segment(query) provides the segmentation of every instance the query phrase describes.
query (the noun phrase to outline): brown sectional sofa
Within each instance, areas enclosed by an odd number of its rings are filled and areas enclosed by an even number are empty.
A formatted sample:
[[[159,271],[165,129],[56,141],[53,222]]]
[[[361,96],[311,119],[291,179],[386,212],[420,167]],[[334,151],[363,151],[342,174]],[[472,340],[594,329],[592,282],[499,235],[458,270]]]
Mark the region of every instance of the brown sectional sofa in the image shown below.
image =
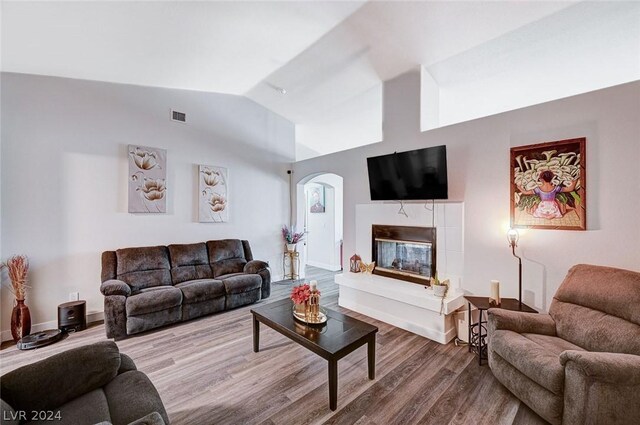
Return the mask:
[[[270,296],[270,274],[267,263],[254,259],[247,240],[227,239],[190,244],[119,249],[115,251],[107,251],[102,254],[102,284],[100,289],[105,298],[104,305],[105,325],[107,337],[116,339],[162,326],[253,303]]]
[[[640,273],[607,267],[578,264],[571,269],[553,299],[548,315],[515,312],[499,309],[490,309],[488,323],[489,343],[488,347],[489,365],[495,377],[516,396],[551,424],[640,424]]]

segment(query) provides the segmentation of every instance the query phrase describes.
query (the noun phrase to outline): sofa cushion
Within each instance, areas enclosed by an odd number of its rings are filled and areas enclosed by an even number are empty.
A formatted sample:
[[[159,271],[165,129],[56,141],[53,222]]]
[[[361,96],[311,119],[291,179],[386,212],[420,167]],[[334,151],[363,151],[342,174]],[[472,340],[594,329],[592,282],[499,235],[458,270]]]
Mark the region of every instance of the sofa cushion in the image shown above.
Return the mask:
[[[260,289],[262,284],[262,279],[259,275],[251,274],[236,274],[238,275],[229,276],[222,280],[227,294],[237,294],[246,292],[258,289]]]
[[[613,352],[640,355],[640,326],[621,318],[606,313],[602,311],[575,304],[554,300],[552,311],[558,336],[580,346],[589,351],[608,352]]]
[[[207,248],[210,262],[213,271],[214,277],[232,273],[237,273],[242,272],[247,261],[245,257],[242,241],[235,239],[226,239],[224,240],[207,241]]]
[[[557,395],[544,388],[524,375],[510,363],[494,352],[489,351],[489,363],[493,374],[500,383],[501,383],[519,399],[532,409],[539,415],[552,425],[560,425],[562,422],[564,399],[563,395]]]
[[[640,273],[616,268],[581,264],[572,267],[554,296],[549,312],[556,323],[557,335],[590,351],[615,352],[640,355],[640,282]]]
[[[171,286],[162,286],[143,289],[136,294],[127,298],[126,303],[126,311],[128,316],[142,315],[168,309],[173,307],[180,306],[182,302],[182,291],[178,288]]]
[[[111,418],[107,401],[103,388],[99,388],[70,401],[59,407],[54,410],[55,415],[58,410],[60,419],[47,420],[46,417],[41,420],[28,422],[29,425],[41,425],[53,423],[63,425],[90,424],[96,424],[102,422],[111,422]]]
[[[130,371],[119,375],[103,388],[108,402],[113,425],[125,425],[135,421],[153,412],[158,412],[162,417],[166,424],[170,423],[161,399],[156,389],[149,379],[144,373],[137,371]]]
[[[604,312],[640,326],[640,273],[632,271],[602,266],[580,264],[571,268],[554,296],[554,300],[579,305]],[[579,325],[588,325],[581,320]]]
[[[520,334],[506,330],[496,330],[491,337],[491,348],[504,359],[523,374],[538,384],[557,395],[562,395],[564,386],[564,367],[560,364],[559,355],[566,350],[585,350],[560,338],[546,335],[530,334]]]
[[[129,425],[166,425],[161,415],[157,412],[153,412],[135,421],[128,424]]]
[[[216,277],[217,280],[224,280],[232,277],[241,276],[245,274],[246,273],[239,272],[237,273],[232,273],[226,274]]]
[[[183,282],[192,280],[213,278],[213,274],[209,262],[206,244],[204,242],[200,243],[188,244],[174,244],[168,246],[171,266],[171,273],[173,284],[177,284]]]
[[[127,248],[116,250],[117,264],[117,279],[125,282],[131,286],[134,291],[150,287],[172,284],[170,270],[169,256],[167,247],[163,246],[157,246],[153,247]]]
[[[225,287],[222,281],[211,279],[201,279],[197,280],[193,280],[180,283],[174,286],[183,292],[183,303],[186,304],[196,303],[221,297],[225,295]]]

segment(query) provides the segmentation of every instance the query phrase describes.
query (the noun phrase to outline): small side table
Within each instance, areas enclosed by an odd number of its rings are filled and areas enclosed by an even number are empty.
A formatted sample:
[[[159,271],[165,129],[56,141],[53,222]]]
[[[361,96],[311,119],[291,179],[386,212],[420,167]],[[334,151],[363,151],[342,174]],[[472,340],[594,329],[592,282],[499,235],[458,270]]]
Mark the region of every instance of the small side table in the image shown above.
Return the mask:
[[[486,340],[487,334],[487,330],[486,326],[488,317],[483,319],[483,312],[491,308],[501,308],[507,310],[524,312],[529,313],[537,313],[537,311],[523,303],[521,305],[518,300],[513,298],[501,298],[501,305],[496,305],[489,302],[489,297],[471,296],[464,296],[468,303],[469,320],[468,333],[469,331],[468,342],[469,352],[474,352],[478,357],[478,362],[481,367],[482,361],[488,359],[487,346]],[[479,310],[478,323],[472,323],[471,318],[471,306],[473,305]]]

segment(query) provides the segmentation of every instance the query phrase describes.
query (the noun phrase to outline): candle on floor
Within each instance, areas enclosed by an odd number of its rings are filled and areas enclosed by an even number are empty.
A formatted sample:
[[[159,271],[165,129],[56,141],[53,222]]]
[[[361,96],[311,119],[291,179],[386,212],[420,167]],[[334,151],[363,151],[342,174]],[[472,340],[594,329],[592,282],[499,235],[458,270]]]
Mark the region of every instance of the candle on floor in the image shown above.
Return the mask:
[[[491,280],[491,291],[490,302],[492,301],[499,306],[500,302],[499,285],[499,281],[497,280]]]
[[[316,291],[317,289],[317,281],[315,280],[311,280],[310,283],[310,287],[311,291]]]

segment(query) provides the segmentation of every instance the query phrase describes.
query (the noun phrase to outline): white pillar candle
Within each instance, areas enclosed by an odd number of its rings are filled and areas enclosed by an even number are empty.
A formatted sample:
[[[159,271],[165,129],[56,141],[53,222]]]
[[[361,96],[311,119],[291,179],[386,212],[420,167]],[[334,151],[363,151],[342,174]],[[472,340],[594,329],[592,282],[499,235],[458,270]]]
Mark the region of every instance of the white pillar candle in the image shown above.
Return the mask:
[[[496,301],[499,305],[500,301],[499,286],[499,281],[497,280],[491,280],[491,299]]]
[[[317,280],[311,280],[310,283],[310,289],[311,291],[315,291],[317,288]]]

